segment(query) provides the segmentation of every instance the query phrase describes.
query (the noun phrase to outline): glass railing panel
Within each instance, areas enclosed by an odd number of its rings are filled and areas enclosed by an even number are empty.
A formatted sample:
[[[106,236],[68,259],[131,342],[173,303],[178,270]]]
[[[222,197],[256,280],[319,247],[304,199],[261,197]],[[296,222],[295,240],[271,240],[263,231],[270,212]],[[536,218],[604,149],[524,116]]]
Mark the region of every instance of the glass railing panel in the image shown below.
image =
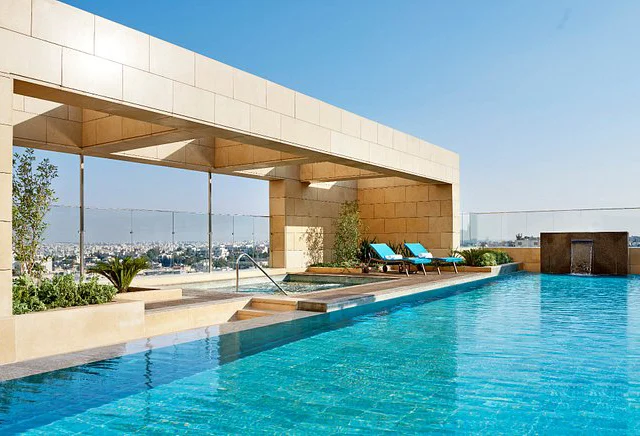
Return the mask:
[[[208,272],[208,235],[207,214],[199,213],[174,212],[174,265],[186,273],[203,272]]]
[[[208,235],[207,214],[199,213],[122,209],[85,208],[85,265],[89,267],[115,256],[146,256],[152,261],[152,268],[146,274],[208,272]],[[241,252],[248,252],[262,265],[267,265],[269,256],[269,218],[264,216],[252,216],[212,215],[212,234],[213,270],[232,269],[236,258]],[[57,205],[52,208],[45,219],[48,224],[40,254],[47,259],[45,265],[50,273],[79,273],[79,207]]]
[[[461,239],[461,243],[460,243],[462,247],[471,246],[470,237],[470,232],[469,234],[470,226],[469,222],[470,218],[470,213],[461,213],[461,230],[460,235]]]
[[[525,232],[523,234],[524,237],[533,238],[539,238],[540,233],[545,232],[551,232],[555,230],[554,212],[529,212],[525,213],[527,224]]]
[[[624,209],[586,209],[546,211],[484,213],[474,213],[462,214],[462,246],[519,246],[523,247],[538,246],[540,234],[544,232],[586,232],[609,231],[629,231],[630,245],[635,246],[640,246],[640,208],[626,208]]]
[[[174,261],[175,248],[173,240],[174,212],[139,210],[133,210],[132,217],[132,254],[135,256],[146,256],[151,259],[151,270],[146,273],[179,273],[181,269]]]
[[[480,243],[485,244],[492,244],[502,239],[502,224],[503,218],[502,214],[473,214],[470,216],[469,229],[469,240],[472,246]]]
[[[255,246],[254,250],[255,254],[255,258],[261,265],[268,266],[269,260],[269,243],[270,239],[269,218],[257,216],[258,217],[253,217],[254,221]]]
[[[212,270],[216,271],[225,270],[232,270],[234,261],[233,256],[234,235],[233,232],[234,225],[233,220],[233,216],[229,215],[211,215],[213,232],[212,239]]]
[[[502,218],[501,237],[499,242],[503,242],[516,240],[518,237],[522,237],[527,231],[527,214],[516,212],[502,214]]]
[[[43,243],[40,248],[39,255],[42,256],[45,273],[50,274],[66,273],[75,274],[79,274],[79,208],[70,206],[53,206],[46,216],[45,220],[47,227],[43,236]]]
[[[101,209],[91,208],[85,208],[85,266],[90,267],[94,265],[99,261],[105,261],[114,256],[120,257],[132,255],[131,230],[131,219],[132,215],[130,210]]]
[[[255,252],[254,248],[255,237],[254,218],[251,216],[234,216],[233,219],[234,242],[233,251],[233,258],[237,259],[240,254],[245,253],[252,257],[255,257]],[[254,268],[254,265],[247,260],[240,263],[240,268]]]

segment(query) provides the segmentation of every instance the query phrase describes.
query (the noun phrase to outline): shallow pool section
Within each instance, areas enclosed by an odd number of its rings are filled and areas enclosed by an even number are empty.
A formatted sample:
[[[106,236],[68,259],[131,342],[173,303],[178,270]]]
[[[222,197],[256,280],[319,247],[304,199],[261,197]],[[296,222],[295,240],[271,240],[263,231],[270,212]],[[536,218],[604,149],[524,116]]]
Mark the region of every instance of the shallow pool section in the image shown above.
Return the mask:
[[[275,278],[279,285],[289,294],[298,294],[340,288],[357,285],[373,283],[390,280],[389,278],[373,276],[334,275],[316,274],[287,274],[287,275]],[[238,292],[247,293],[273,294],[278,292],[277,288],[266,278],[248,279],[241,280]],[[203,282],[199,283],[187,283],[180,286],[187,290],[205,291],[210,290],[220,292],[236,292],[235,284],[231,285],[221,286],[219,282]]]
[[[111,433],[287,433],[296,434],[347,432],[380,433],[386,431],[409,433],[435,432],[523,434],[640,434],[640,279],[518,274],[477,285],[459,286],[404,299],[391,305],[387,302],[312,317],[288,323],[202,340],[0,384],[0,430],[7,433],[23,431],[44,434],[71,432]]]

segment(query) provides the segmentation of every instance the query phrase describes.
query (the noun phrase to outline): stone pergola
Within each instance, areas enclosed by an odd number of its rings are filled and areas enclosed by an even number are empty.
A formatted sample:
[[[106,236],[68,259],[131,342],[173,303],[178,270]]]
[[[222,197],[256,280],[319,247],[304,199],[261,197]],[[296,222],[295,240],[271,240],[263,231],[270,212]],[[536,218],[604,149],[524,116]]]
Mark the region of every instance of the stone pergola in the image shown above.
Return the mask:
[[[11,190],[13,145],[91,156],[269,180],[271,267],[300,268],[306,263],[306,247],[302,236],[309,226],[323,229],[325,260],[332,256],[333,222],[343,202],[357,199],[370,236],[386,242],[419,241],[437,254],[445,254],[459,242],[459,155],[420,139],[154,37],[53,0],[2,0],[0,7],[0,318],[11,316],[11,269],[12,265]]]

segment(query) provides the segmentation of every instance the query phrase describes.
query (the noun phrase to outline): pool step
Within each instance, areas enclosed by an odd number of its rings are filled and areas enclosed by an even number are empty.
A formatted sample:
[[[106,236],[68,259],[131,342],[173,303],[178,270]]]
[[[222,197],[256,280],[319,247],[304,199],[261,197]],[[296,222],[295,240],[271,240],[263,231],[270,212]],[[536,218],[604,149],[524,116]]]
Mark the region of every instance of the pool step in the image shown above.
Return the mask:
[[[253,298],[251,302],[250,308],[252,309],[272,311],[283,312],[297,310],[297,301],[293,300],[288,300],[273,298]]]
[[[241,309],[236,312],[235,317],[236,320],[243,320],[256,318],[260,317],[273,315],[273,313],[263,311],[259,310],[247,309]]]
[[[243,320],[252,319],[260,317],[275,315],[281,313],[297,310],[297,301],[284,300],[273,298],[274,299],[266,298],[253,298],[249,304],[243,309],[238,310],[233,318],[238,321]]]

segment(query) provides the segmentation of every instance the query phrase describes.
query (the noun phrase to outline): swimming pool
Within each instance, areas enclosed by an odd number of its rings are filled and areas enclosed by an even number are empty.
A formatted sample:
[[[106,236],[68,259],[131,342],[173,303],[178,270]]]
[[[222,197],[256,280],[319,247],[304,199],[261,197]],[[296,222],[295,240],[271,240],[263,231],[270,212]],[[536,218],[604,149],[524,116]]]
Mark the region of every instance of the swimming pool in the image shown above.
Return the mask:
[[[30,431],[35,433],[68,432],[210,432],[215,433],[290,432],[295,434],[356,431],[373,432],[391,431],[404,432],[448,431],[466,433],[599,433],[640,433],[640,278],[582,277],[518,274],[480,284],[460,286],[403,300],[392,305],[387,302],[312,317],[288,323],[193,342],[17,380],[0,383],[0,429],[5,432]]]

